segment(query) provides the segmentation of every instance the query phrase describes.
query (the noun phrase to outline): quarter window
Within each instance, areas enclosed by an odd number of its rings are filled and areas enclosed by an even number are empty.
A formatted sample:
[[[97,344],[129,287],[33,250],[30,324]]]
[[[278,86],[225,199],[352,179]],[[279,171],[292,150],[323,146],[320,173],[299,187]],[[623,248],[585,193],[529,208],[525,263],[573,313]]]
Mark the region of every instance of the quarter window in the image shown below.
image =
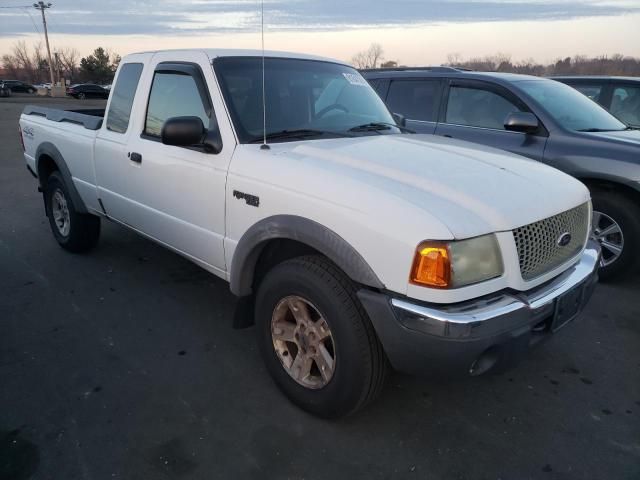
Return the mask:
[[[139,80],[143,67],[141,63],[129,63],[122,66],[113,93],[107,117],[107,129],[119,133],[125,133],[128,127],[133,101]]]
[[[438,83],[434,81],[410,80],[397,80],[392,82],[389,91],[387,98],[387,104],[392,112],[402,114],[408,119],[426,121],[436,121],[437,117],[438,103]]]
[[[160,137],[163,126],[166,120],[173,117],[190,116],[196,116],[201,118],[205,128],[209,128],[209,119],[195,80],[191,75],[178,72],[156,72],[152,83],[147,112],[144,133],[154,137]]]
[[[503,96],[491,91],[478,88],[451,86],[449,95],[445,123],[504,130],[504,124],[507,117],[512,113],[522,110]]]

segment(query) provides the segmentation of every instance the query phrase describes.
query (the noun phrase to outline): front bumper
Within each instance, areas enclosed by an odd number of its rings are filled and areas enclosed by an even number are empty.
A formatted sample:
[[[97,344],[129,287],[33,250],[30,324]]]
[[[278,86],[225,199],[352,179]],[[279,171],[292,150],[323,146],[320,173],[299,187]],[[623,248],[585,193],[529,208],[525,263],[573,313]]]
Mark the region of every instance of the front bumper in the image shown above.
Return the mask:
[[[517,362],[529,348],[574,319],[587,303],[596,284],[600,253],[598,245],[590,241],[578,262],[564,273],[544,284],[526,292],[504,291],[475,300],[449,305],[423,304],[367,290],[360,290],[358,295],[370,317],[392,366],[399,371],[414,374],[477,375],[492,370],[502,369]]]

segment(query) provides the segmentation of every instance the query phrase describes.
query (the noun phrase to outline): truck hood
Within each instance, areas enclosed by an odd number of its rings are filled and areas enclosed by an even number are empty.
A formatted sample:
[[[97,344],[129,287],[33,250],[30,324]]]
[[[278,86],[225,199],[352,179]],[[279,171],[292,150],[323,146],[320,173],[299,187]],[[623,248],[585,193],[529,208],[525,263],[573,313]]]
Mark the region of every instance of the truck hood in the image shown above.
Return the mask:
[[[570,209],[589,200],[589,193],[585,186],[570,176],[532,160],[480,145],[429,135],[382,135],[273,144],[272,154],[305,163],[305,172],[314,174],[304,188],[314,190],[319,197],[326,191],[325,182],[338,182],[342,187],[338,189],[333,185],[331,202],[363,210],[372,215],[411,215],[415,209],[422,210],[425,218],[436,218],[450,231],[452,238],[468,238],[488,233],[511,230]],[[355,198],[352,192],[343,192],[350,187],[360,194]]]

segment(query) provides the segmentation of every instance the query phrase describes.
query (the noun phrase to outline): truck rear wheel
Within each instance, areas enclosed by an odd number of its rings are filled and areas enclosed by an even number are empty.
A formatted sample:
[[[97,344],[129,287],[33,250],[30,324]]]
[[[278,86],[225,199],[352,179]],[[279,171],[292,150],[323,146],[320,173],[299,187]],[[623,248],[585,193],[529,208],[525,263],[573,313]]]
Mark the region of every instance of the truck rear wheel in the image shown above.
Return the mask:
[[[76,253],[84,252],[95,246],[99,238],[100,230],[100,218],[94,215],[78,213],[62,177],[58,172],[54,172],[48,177],[44,191],[45,206],[51,229],[58,243],[66,250]]]
[[[356,412],[377,397],[383,386],[387,368],[384,352],[367,315],[357,298],[353,284],[336,266],[320,256],[305,256],[286,261],[273,268],[262,281],[257,292],[255,315],[259,345],[268,370],[278,386],[292,402],[310,413],[327,418],[337,418]]]
[[[638,266],[638,257],[635,252],[640,244],[640,207],[629,198],[611,191],[596,190],[592,192],[593,210],[592,235],[594,239],[600,243],[602,250],[602,257],[599,272],[600,278],[605,281],[624,278],[635,272]]]

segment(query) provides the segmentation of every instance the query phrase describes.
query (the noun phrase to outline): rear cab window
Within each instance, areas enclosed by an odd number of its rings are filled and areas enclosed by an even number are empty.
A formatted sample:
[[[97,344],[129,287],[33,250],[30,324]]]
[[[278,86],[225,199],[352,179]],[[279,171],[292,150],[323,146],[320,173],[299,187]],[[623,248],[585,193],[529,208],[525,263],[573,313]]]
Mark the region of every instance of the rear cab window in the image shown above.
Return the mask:
[[[118,133],[124,133],[127,131],[133,103],[136,91],[143,68],[143,64],[139,63],[128,63],[122,66],[112,93],[111,101],[107,115],[107,121],[106,128],[111,131]]]

